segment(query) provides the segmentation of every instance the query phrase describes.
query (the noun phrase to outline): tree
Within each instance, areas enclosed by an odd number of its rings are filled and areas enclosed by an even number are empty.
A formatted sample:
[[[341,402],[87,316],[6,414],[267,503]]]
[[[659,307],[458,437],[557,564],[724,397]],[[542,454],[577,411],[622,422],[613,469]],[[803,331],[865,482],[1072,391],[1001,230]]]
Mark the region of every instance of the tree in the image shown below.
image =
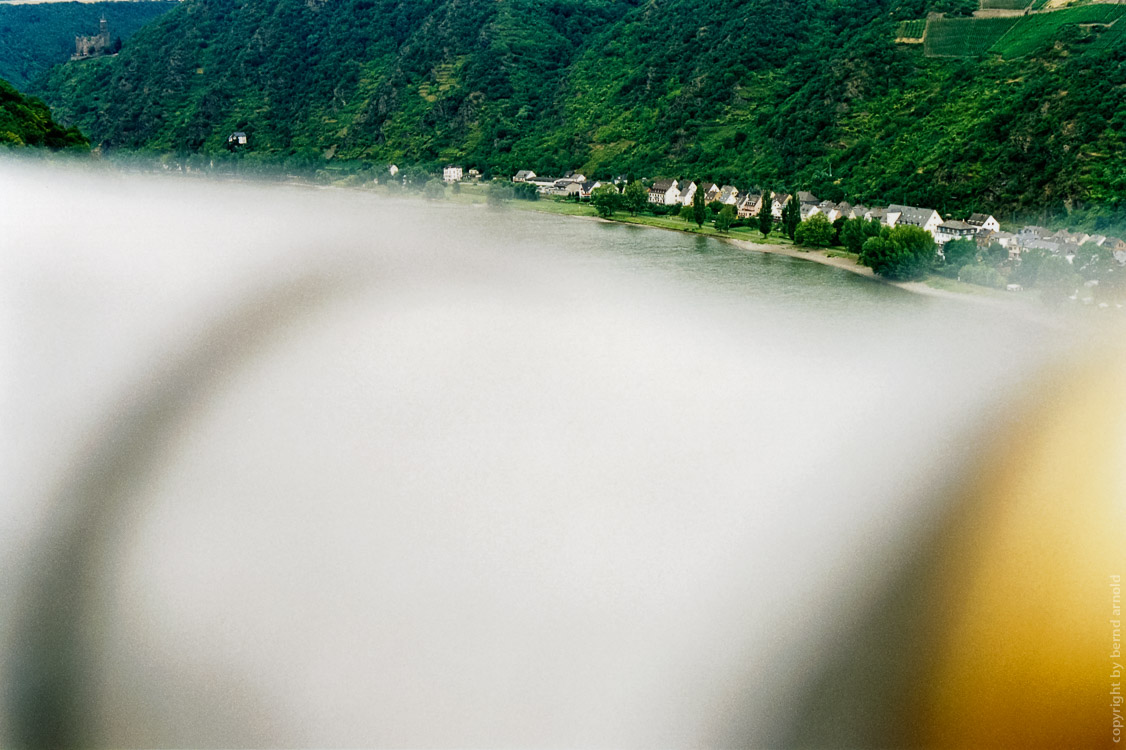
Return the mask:
[[[947,242],[943,247],[944,265],[955,273],[967,265],[975,262],[977,258],[977,243],[972,239],[958,239]]]
[[[840,242],[850,252],[858,254],[861,252],[864,242],[871,237],[880,235],[880,223],[875,220],[866,221],[860,218],[846,220],[840,230]]]
[[[512,184],[505,180],[495,179],[489,184],[487,192],[487,202],[491,205],[499,205],[505,202],[512,200],[514,196],[514,190]]]
[[[615,209],[619,207],[621,198],[616,187],[612,185],[602,185],[592,191],[590,199],[591,203],[595,208],[600,216],[606,218],[612,216]]]
[[[435,178],[426,182],[423,191],[424,197],[429,200],[441,199],[445,197],[445,186],[442,180]]]
[[[977,285],[996,288],[1000,288],[1004,286],[1004,279],[995,267],[978,263],[971,263],[961,267],[958,277],[960,281]]]
[[[796,230],[801,221],[800,216],[800,204],[796,191],[790,197],[782,211],[782,221],[784,233],[793,241],[796,241]]]
[[[833,246],[841,245],[841,240],[840,235],[843,226],[847,220],[845,217],[841,216],[832,222],[833,232],[833,236],[831,242]]]
[[[905,225],[894,228],[875,237],[870,238],[864,243],[860,257],[860,262],[872,268],[877,275],[893,280],[907,280],[919,278],[930,268],[935,256],[934,240],[929,233],[919,227]]]
[[[725,232],[729,230],[733,221],[735,220],[735,211],[733,207],[728,205],[721,210],[715,220],[716,229],[721,232]]]
[[[823,247],[829,246],[833,238],[834,230],[832,225],[824,214],[818,212],[799,224],[795,231],[795,238],[800,235],[801,239],[796,241],[802,244]]]
[[[534,183],[522,182],[513,184],[514,197],[519,200],[536,201],[539,199],[539,193]]]
[[[636,180],[631,182],[625,187],[622,204],[624,208],[634,215],[645,208],[648,203],[648,191],[641,182]]]
[[[679,211],[678,216],[687,223],[694,220],[694,216],[695,214],[693,206],[689,205],[683,205]]]
[[[706,208],[703,190],[697,189],[694,194],[692,203],[693,213],[693,217],[699,228],[703,226],[706,218]]]
[[[772,205],[773,197],[771,191],[764,190],[761,197],[761,204],[758,216],[758,228],[765,240],[772,230],[773,224]]]

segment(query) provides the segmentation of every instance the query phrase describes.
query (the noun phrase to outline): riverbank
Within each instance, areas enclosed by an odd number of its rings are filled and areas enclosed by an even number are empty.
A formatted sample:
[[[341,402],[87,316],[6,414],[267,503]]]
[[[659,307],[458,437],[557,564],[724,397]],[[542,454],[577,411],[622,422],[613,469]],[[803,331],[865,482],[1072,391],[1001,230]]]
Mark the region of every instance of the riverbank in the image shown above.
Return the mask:
[[[911,293],[933,298],[965,302],[1053,326],[1061,325],[1060,317],[1043,308],[1036,298],[1026,293],[1015,293],[971,285],[942,277],[933,276],[921,281],[899,282],[878,277],[869,267],[859,264],[854,257],[838,249],[821,249],[796,246],[786,238],[770,238],[765,242],[749,238],[759,234],[756,230],[737,230],[721,233],[711,227],[694,227],[677,218],[621,215],[611,218],[599,217],[591,205],[542,199],[538,201],[513,201],[511,205],[519,209],[609,223],[628,224],[713,238],[728,243],[745,251],[775,254],[829,266]]]

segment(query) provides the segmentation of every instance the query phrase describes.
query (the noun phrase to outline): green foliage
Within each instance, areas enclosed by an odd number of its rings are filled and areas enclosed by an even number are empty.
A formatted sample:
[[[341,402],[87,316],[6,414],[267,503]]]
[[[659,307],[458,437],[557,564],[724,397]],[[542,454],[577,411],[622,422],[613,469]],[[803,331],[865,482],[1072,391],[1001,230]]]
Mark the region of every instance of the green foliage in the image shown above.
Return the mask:
[[[66,149],[89,149],[89,143],[77,128],[64,128],[52,119],[51,113],[43,102],[33,97],[25,97],[4,80],[0,80],[0,145],[19,146],[42,146],[53,150]]]
[[[718,231],[723,232],[727,232],[730,228],[736,217],[736,211],[732,206],[726,205],[719,212],[715,219],[715,226]]]
[[[858,218],[846,220],[841,227],[839,232],[841,244],[850,252],[859,254],[865,241],[871,237],[879,236],[882,226],[879,221],[874,219],[866,220]]]
[[[511,182],[501,179],[495,179],[489,183],[486,194],[487,202],[491,205],[500,205],[514,199],[515,191]]]
[[[536,201],[539,199],[539,194],[535,185],[527,182],[513,183],[514,198],[519,200]]]
[[[424,186],[423,193],[424,197],[428,200],[443,199],[445,196],[445,185],[442,180],[435,178],[427,181]]]
[[[795,233],[795,242],[800,244],[821,247],[826,247],[831,244],[834,233],[833,227],[824,214],[818,213],[799,223]]]
[[[683,205],[678,212],[678,217],[686,222],[686,223],[694,221],[695,217],[695,211],[693,205]]]
[[[865,241],[862,247],[860,262],[872,268],[877,275],[893,280],[908,280],[921,278],[932,265],[935,255],[935,245],[931,235],[919,227],[905,225],[895,227]]]
[[[611,185],[602,185],[592,191],[590,200],[596,209],[599,215],[603,217],[609,217],[613,215],[615,209],[619,208],[621,204],[621,196],[615,186]]]
[[[956,275],[961,268],[977,261],[978,252],[976,240],[963,238],[947,242],[943,247],[944,265]]]
[[[800,203],[796,192],[794,192],[783,208],[782,213],[782,222],[784,231],[786,235],[791,241],[798,242],[796,234],[797,229],[801,221],[800,216]]]
[[[1005,280],[995,267],[983,264],[975,263],[961,268],[958,274],[958,279],[964,282],[994,288],[1002,288],[1005,284]]]
[[[631,215],[635,215],[642,210],[648,205],[648,193],[645,187],[640,181],[635,180],[627,184],[623,192],[623,199],[622,204],[625,209],[629,211]]]
[[[105,17],[115,46],[149,21],[176,6],[176,2],[107,2],[87,3],[65,2],[23,4],[17,5],[0,2],[0,78],[7,79],[15,88],[26,90],[33,81],[54,65],[66,62],[75,51],[75,36],[98,34],[100,18]]]
[[[765,240],[768,237],[773,227],[772,204],[773,196],[769,190],[764,190],[762,196],[762,201],[757,219],[758,228]]]

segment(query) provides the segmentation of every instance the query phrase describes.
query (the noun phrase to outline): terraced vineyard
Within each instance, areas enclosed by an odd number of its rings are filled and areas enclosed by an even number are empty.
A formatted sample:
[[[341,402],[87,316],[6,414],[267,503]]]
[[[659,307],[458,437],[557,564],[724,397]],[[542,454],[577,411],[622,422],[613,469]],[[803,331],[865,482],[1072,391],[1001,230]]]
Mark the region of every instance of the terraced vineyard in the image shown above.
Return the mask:
[[[928,23],[924,45],[925,54],[929,57],[974,57],[984,54],[1019,21],[1024,19],[1020,17],[1001,17],[999,18],[935,18]]]
[[[980,4],[981,10],[1023,10],[1029,6],[1032,0],[981,0]]]
[[[898,39],[923,39],[926,28],[927,21],[924,19],[903,21],[898,24],[896,34]]]
[[[1045,13],[1038,13],[1020,18],[1017,26],[1005,38],[998,41],[989,51],[998,54],[1007,59],[1022,57],[1051,44],[1064,26],[1076,24],[1110,24],[1126,14],[1126,6],[1110,4],[1095,4]],[[1118,28],[1110,30],[1118,33]]]
[[[1009,59],[1020,58],[1052,44],[1064,27],[1076,25],[1104,24],[1113,26],[1092,30],[1095,37],[1093,44],[1099,47],[1105,47],[1126,41],[1126,20],[1115,23],[1126,15],[1126,5],[1102,3],[1022,16],[983,18],[933,18],[926,26],[924,49],[926,56],[964,58],[975,57],[990,53]],[[983,0],[983,4],[987,2],[999,4],[1018,0]]]

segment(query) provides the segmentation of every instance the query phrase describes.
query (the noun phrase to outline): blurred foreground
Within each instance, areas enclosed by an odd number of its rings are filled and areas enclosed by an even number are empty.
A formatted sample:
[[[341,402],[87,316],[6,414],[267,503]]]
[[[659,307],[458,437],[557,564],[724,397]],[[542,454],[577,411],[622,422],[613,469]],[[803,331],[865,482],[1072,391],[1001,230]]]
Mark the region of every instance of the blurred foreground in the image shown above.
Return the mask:
[[[1112,577],[1121,575],[1126,495],[1124,369],[1101,342],[953,303],[921,298],[798,260],[742,255],[715,241],[567,219],[376,199],[362,193],[120,176],[0,162],[0,418],[3,452],[0,588],[6,707],[0,717],[5,746],[931,746],[1096,747],[1112,741]]]

